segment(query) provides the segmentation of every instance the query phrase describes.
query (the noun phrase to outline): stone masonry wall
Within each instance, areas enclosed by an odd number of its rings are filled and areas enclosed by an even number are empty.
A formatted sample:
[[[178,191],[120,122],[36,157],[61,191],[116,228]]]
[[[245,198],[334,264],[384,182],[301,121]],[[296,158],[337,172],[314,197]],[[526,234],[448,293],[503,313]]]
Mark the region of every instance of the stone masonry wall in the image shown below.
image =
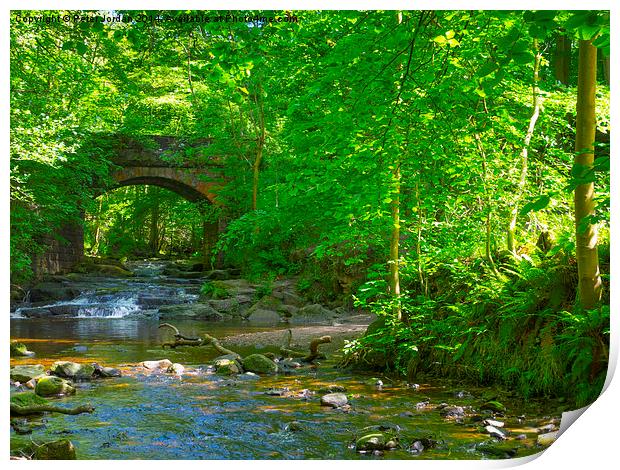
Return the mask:
[[[83,228],[78,225],[67,225],[58,231],[58,237],[50,236],[46,237],[41,241],[50,247],[45,252],[35,257],[33,261],[33,271],[36,277],[40,277],[43,274],[62,274],[70,271],[72,267],[82,259],[84,253],[83,250],[84,237]]]

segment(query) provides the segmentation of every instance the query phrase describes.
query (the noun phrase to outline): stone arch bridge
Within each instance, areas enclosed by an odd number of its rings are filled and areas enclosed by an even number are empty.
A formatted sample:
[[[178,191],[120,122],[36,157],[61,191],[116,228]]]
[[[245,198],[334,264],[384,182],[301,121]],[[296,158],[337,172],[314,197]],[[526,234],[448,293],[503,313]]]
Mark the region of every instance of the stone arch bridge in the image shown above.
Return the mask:
[[[98,188],[95,193],[102,194],[117,187],[133,185],[153,185],[168,189],[193,202],[207,201],[216,205],[217,189],[224,185],[221,162],[214,158],[207,160],[201,153],[211,142],[205,139],[190,143],[174,137],[162,136],[150,136],[138,138],[132,138],[125,136],[110,136],[113,166],[111,173],[114,185]],[[55,235],[43,240],[49,247],[47,251],[34,260],[33,270],[36,274],[68,272],[84,256],[84,234],[82,225],[65,225]],[[217,240],[217,236],[223,228],[223,221],[203,222],[203,249],[206,256]],[[194,157],[189,160],[202,162],[192,165],[184,156],[189,154]]]

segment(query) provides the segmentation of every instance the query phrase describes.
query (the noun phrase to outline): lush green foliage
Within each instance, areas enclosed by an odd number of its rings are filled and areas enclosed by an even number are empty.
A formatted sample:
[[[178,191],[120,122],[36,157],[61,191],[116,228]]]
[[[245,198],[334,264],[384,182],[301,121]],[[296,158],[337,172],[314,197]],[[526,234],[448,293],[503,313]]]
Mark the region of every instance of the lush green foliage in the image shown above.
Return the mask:
[[[401,372],[440,363],[440,367],[471,377],[516,384],[525,393],[563,393],[575,389],[583,403],[597,394],[605,352],[608,307],[590,313],[575,310],[575,284],[563,282],[575,272],[572,190],[584,181],[596,181],[597,211],[590,221],[599,225],[603,279],[608,285],[609,205],[609,20],[607,12],[507,11],[348,11],[344,12],[296,12],[299,21],[235,23],[149,22],[23,24],[11,27],[11,126],[12,270],[15,280],[27,278],[31,257],[44,248],[43,237],[86,211],[87,250],[111,256],[199,252],[203,220],[226,222],[213,256],[221,250],[226,265],[242,268],[243,276],[268,282],[278,276],[299,274],[298,288],[314,301],[355,302],[385,318],[385,326],[348,347],[349,358],[377,357]],[[158,188],[122,188],[108,193],[111,146],[104,135],[124,135],[147,140],[150,134],[210,141],[204,149],[168,155],[169,159],[197,167],[217,160],[227,183],[217,194],[218,205],[198,208]],[[574,167],[577,39],[592,39],[601,56],[597,108],[597,158],[592,172]],[[557,35],[566,35],[573,44],[567,84],[557,79]],[[388,271],[398,262],[401,294],[389,292]],[[516,248],[510,254],[506,243],[511,217],[515,216]],[[398,259],[390,259],[390,237],[398,227]],[[218,295],[211,284],[204,285],[204,295]],[[404,312],[405,322],[396,321],[395,310]],[[186,12],[167,12],[174,21]],[[258,192],[253,211],[252,191]]]

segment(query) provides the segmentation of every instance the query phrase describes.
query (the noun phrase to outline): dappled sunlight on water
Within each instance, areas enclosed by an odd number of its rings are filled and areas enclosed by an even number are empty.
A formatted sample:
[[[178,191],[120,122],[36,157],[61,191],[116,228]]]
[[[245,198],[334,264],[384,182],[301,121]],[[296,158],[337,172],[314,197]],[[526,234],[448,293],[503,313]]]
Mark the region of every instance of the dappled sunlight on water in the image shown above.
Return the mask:
[[[208,365],[219,354],[211,347],[189,347],[163,350],[161,344],[172,339],[169,331],[159,329],[155,318],[83,318],[33,319],[11,318],[11,337],[36,352],[36,357],[11,358],[11,365],[42,364],[47,368],[59,360],[97,364],[121,369],[123,376],[76,383],[77,394],[53,400],[68,407],[91,403],[96,410],[91,414],[69,415],[48,414],[27,420],[42,423],[26,435],[11,431],[11,447],[13,452],[31,443],[66,438],[74,442],[80,459],[437,459],[494,458],[476,449],[479,444],[493,441],[472,416],[480,413],[479,408],[488,389],[472,387],[445,380],[423,379],[414,387],[397,378],[359,373],[336,368],[339,356],[333,352],[339,339],[330,345],[329,358],[312,367],[304,367],[292,375],[223,377],[214,374]],[[278,351],[287,335],[283,332],[268,336],[265,332],[284,329],[285,325],[257,325],[238,321],[212,322],[186,320],[173,322],[185,335],[194,337],[209,333],[227,345],[227,337],[238,338],[228,346],[243,356],[256,352]],[[508,409],[507,416],[501,418],[511,432],[509,442],[518,448],[517,457],[541,451],[535,445],[538,427],[559,416],[557,405],[549,402],[519,401],[508,393],[491,390]],[[378,456],[358,454],[350,444],[379,425],[399,436],[401,448]],[[339,409],[321,405],[321,389],[331,385],[345,387],[350,406]],[[179,376],[146,369],[138,365],[141,361],[167,359],[185,366],[185,372]],[[443,402],[468,409],[463,422],[442,417],[436,407]],[[414,440],[431,437],[438,445],[417,455],[407,450]],[[250,334],[263,332],[256,346]],[[470,392],[459,399],[455,393],[464,389]],[[517,434],[526,434],[522,441],[513,440]],[[382,390],[375,386],[379,377],[383,383]]]

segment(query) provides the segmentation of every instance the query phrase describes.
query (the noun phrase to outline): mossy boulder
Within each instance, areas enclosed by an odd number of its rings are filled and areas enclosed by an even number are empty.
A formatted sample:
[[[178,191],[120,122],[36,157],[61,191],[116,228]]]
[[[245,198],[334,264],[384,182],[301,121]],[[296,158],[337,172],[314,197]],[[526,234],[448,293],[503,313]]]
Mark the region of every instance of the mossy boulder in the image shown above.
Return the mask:
[[[242,372],[242,368],[238,362],[234,359],[230,358],[218,358],[214,360],[214,364],[216,369],[216,373],[220,375],[234,375],[238,374]]]
[[[96,369],[90,364],[83,364],[67,361],[56,361],[50,369],[50,374],[60,377],[82,380],[92,379]]]
[[[21,383],[25,383],[35,378],[45,374],[45,369],[43,365],[38,364],[36,365],[21,365],[15,366],[10,369],[10,378]]]
[[[242,361],[243,368],[247,371],[253,372],[259,374],[274,374],[278,372],[278,367],[275,362],[264,355],[260,354],[253,354],[244,358]]]
[[[309,323],[322,322],[332,320],[336,316],[334,312],[319,304],[311,304],[300,308],[290,320],[296,323]]]
[[[333,393],[342,393],[346,392],[346,388],[344,386],[335,384],[330,384],[319,388],[318,393],[328,394]]]
[[[251,313],[246,314],[246,318],[251,321],[257,323],[275,324],[280,322],[282,319],[281,315],[277,311],[271,310],[262,309],[253,309]]]
[[[218,312],[234,316],[238,314],[240,310],[240,303],[237,298],[229,298],[227,299],[212,299],[208,300],[209,305],[214,308]]]
[[[357,439],[355,447],[357,452],[366,452],[378,450],[384,450],[394,448],[398,446],[396,439],[391,439],[383,433],[372,433],[363,436]]]
[[[26,357],[33,356],[36,354],[33,352],[28,350],[26,346],[22,343],[18,342],[10,342],[10,357]]]
[[[76,451],[74,445],[68,439],[62,439],[56,441],[45,443],[37,447],[36,447],[33,458],[37,460],[77,460]]]
[[[74,394],[76,390],[68,381],[62,378],[53,376],[47,376],[39,379],[36,384],[35,389],[35,394],[44,397]]]
[[[22,392],[11,395],[10,399],[10,403],[17,406],[21,407],[25,407],[37,405],[44,405],[49,404],[49,401],[44,398],[37,395],[33,392]]]
[[[195,271],[179,271],[177,275],[174,277],[177,277],[181,279],[199,279],[204,277],[204,273],[203,272]]]
[[[68,287],[59,282],[43,282],[45,283],[40,283],[30,289],[30,302],[39,302],[43,301],[47,302],[51,301],[72,300],[80,295],[80,290],[74,287]]]
[[[119,266],[114,265],[102,264],[96,264],[94,267],[94,271],[99,274],[107,276],[116,277],[132,277],[136,275],[134,273]]]
[[[365,452],[377,450],[381,450],[385,449],[385,445],[387,441],[385,434],[381,433],[375,433],[371,434],[367,434],[359,438],[355,443],[355,449],[359,452]]]
[[[207,303],[194,303],[188,304],[167,305],[159,307],[159,320],[171,320],[187,318],[214,321],[219,321],[223,320],[224,316]]]

